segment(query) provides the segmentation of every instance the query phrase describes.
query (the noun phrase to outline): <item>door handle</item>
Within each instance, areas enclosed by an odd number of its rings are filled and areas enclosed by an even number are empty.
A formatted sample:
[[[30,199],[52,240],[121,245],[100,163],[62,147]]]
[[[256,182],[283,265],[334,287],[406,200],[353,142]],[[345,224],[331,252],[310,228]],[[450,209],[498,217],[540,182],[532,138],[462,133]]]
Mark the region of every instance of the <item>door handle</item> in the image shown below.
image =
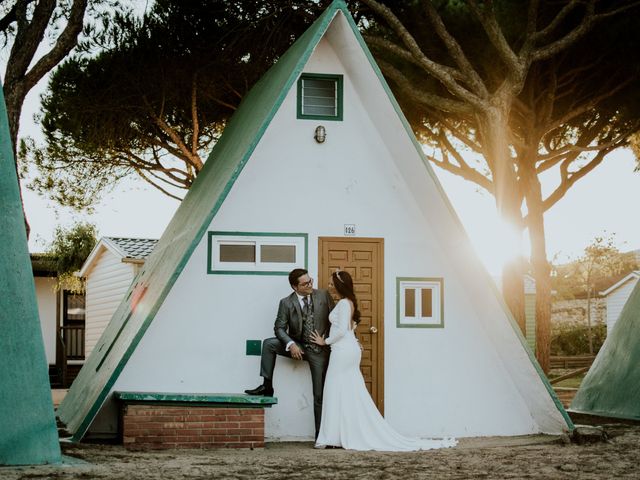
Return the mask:
[[[371,326],[369,329],[369,330],[372,334],[376,334],[378,331],[378,330],[375,326]]]

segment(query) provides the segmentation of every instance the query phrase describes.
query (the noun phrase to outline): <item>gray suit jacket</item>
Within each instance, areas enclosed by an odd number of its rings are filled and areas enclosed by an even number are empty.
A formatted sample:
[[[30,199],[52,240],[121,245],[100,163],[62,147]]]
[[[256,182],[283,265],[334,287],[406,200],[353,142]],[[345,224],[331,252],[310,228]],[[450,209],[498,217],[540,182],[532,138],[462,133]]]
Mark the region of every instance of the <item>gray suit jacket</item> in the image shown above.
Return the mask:
[[[276,337],[285,345],[292,341],[298,343],[302,343],[302,334],[303,330],[302,319],[302,311],[296,294],[294,291],[292,294],[280,300],[277,316],[275,321],[274,330]],[[334,302],[328,291],[320,289],[314,289],[311,295],[314,312],[314,321],[315,327],[320,335],[328,336],[329,332],[329,322],[328,317],[330,312],[334,306]]]

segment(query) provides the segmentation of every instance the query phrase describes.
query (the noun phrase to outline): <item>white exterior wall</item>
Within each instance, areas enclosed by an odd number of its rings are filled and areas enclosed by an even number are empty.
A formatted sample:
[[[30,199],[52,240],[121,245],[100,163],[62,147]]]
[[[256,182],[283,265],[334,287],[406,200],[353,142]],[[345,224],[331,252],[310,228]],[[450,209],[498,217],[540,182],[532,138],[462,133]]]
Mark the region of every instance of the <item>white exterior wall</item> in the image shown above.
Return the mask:
[[[606,298],[607,318],[607,335],[611,332],[623,308],[638,280],[635,278],[630,278],[628,281],[609,294]]]
[[[342,23],[334,22],[327,37],[321,41],[304,72],[344,74],[344,121],[296,120],[296,90],[294,85],[211,224],[209,230],[251,232],[308,232],[308,270],[315,279],[318,274],[318,237],[343,235],[344,224],[355,224],[358,237],[384,237],[385,418],[403,434],[425,436],[513,435],[562,430],[562,420],[508,319],[491,280],[472,253],[447,204],[443,200],[373,74],[356,45],[350,44]],[[205,234],[112,390],[183,392],[239,392],[259,385],[259,357],[245,355],[245,340],[271,337],[279,299],[291,293],[286,277],[263,275],[207,275],[207,238]],[[313,410],[310,374],[306,363],[278,357],[274,381],[278,404],[266,412],[266,436],[271,439],[308,439],[313,437]],[[396,328],[396,277],[444,277],[444,329]],[[320,146],[313,139],[314,128],[321,123],[327,129],[327,141]],[[341,63],[336,53],[356,56]],[[540,418],[551,419],[548,424],[539,423]]]
[[[95,346],[118,306],[121,302],[134,277],[134,268],[132,264],[120,262],[122,258],[105,248],[99,255],[92,269],[88,272],[86,277],[85,358],[87,358]]]
[[[57,330],[56,319],[56,310],[57,306],[56,299],[57,294],[54,290],[54,286],[56,281],[55,277],[34,277],[39,316],[41,325],[46,356],[48,364],[52,365],[56,363],[56,334]]]

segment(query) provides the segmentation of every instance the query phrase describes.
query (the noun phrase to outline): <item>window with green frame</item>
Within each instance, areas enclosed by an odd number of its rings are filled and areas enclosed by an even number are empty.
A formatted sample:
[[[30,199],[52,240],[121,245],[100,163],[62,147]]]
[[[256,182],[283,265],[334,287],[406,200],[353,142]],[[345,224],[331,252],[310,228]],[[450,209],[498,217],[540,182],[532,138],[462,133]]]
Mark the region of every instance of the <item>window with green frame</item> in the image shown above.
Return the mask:
[[[433,328],[444,328],[444,314],[443,310],[444,296],[444,278],[427,278],[405,277],[396,279],[397,311],[397,327],[402,328],[410,327]]]
[[[340,122],[343,118],[343,75],[315,74],[302,74],[298,80],[297,97],[297,118],[304,119],[335,120]]]
[[[307,260],[308,235],[303,233],[243,232],[218,232],[209,231],[208,236],[208,263],[207,270],[209,274],[243,274],[284,275],[294,268],[306,268]]]

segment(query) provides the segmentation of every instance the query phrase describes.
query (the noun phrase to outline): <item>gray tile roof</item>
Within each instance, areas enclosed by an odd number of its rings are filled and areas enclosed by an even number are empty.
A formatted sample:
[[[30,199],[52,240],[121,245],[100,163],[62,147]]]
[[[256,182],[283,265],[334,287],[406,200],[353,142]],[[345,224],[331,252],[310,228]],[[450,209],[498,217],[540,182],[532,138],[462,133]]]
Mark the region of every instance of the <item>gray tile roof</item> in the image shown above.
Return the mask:
[[[135,238],[105,237],[111,242],[117,246],[123,253],[124,257],[144,260],[150,255],[158,241],[157,239]]]

